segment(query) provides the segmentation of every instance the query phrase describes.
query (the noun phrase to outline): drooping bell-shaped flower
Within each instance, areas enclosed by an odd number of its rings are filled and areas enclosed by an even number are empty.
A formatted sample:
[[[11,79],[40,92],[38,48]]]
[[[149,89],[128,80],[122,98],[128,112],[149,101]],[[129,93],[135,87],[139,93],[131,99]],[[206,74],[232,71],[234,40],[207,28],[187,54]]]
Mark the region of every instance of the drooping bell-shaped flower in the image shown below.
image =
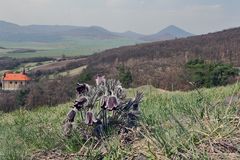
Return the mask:
[[[108,96],[104,95],[104,97],[103,95],[100,101],[100,104],[101,108],[106,109],[107,108],[106,105],[107,107]]]
[[[77,100],[75,100],[74,107],[78,109],[79,110],[85,106],[85,105],[88,101],[88,99],[87,98],[83,96],[84,97],[81,97]]]
[[[116,109],[116,108],[118,105],[118,100],[116,96],[112,95],[108,97],[107,101],[106,108],[111,111],[115,109]]]
[[[96,82],[97,87],[99,85],[104,85],[106,82],[105,76],[100,76],[98,75],[95,80]]]
[[[85,123],[88,125],[92,125],[97,122],[97,121],[94,116],[94,113],[92,111],[88,111],[86,114]]]
[[[90,86],[88,84],[84,83],[83,84],[77,83],[77,87],[76,90],[80,95],[86,93],[90,90]]]
[[[67,119],[68,117],[69,122],[74,122],[74,120],[76,115],[76,111],[74,109],[72,110],[67,114]]]

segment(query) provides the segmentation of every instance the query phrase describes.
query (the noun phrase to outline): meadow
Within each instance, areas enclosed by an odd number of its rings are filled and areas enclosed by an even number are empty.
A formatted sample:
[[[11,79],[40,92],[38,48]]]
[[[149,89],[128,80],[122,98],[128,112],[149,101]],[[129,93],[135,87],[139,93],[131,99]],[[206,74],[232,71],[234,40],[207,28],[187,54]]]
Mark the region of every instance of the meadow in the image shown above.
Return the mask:
[[[82,72],[86,67],[87,66],[82,66],[74,69],[61,72],[54,74],[49,75],[50,80],[52,78],[53,80],[55,76],[66,76],[70,77],[71,75],[71,77],[76,76],[82,73]]]
[[[36,57],[61,57],[62,55],[69,56],[73,56],[88,55],[108,49],[128,45],[132,45],[138,43],[140,43],[140,41],[123,38],[109,39],[102,39],[104,40],[96,39],[90,39],[70,38],[65,38],[65,39],[61,41],[51,42],[12,42],[0,41],[0,47],[8,48],[6,49],[0,49],[0,57],[6,56],[11,57],[21,58]],[[35,52],[29,52],[23,53],[11,52],[9,51],[13,51],[17,48],[33,49],[37,51]]]
[[[240,125],[239,105],[233,95],[237,95],[240,91],[240,83],[232,85],[208,89],[203,89],[187,92],[182,92],[178,91],[174,92],[163,91],[149,86],[144,86],[137,89],[142,90],[145,94],[145,98],[141,105],[141,110],[142,114],[139,127],[133,130],[130,136],[134,140],[130,143],[123,143],[118,135],[114,134],[101,141],[101,146],[104,146],[104,152],[102,147],[96,147],[94,140],[82,141],[78,133],[74,133],[74,136],[67,138],[62,136],[61,125],[72,103],[63,104],[55,107],[51,107],[43,106],[37,109],[30,111],[23,109],[18,110],[11,113],[0,113],[0,159],[8,160],[17,159],[27,159],[47,156],[52,157],[75,159],[96,159],[104,155],[104,159],[122,159],[126,158],[131,159],[143,158],[148,159],[240,159]],[[128,89],[128,95],[133,96],[136,91],[135,89]]]

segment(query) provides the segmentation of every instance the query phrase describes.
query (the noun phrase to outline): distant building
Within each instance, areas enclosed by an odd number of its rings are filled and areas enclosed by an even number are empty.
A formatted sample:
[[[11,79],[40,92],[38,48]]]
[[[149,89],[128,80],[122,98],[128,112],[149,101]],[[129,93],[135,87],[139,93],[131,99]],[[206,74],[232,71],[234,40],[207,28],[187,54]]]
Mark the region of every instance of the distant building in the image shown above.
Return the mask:
[[[2,90],[18,90],[27,85],[31,80],[31,78],[26,75],[25,70],[22,71],[24,72],[19,73],[7,72],[3,74],[5,75],[3,75],[1,80],[2,84]]]

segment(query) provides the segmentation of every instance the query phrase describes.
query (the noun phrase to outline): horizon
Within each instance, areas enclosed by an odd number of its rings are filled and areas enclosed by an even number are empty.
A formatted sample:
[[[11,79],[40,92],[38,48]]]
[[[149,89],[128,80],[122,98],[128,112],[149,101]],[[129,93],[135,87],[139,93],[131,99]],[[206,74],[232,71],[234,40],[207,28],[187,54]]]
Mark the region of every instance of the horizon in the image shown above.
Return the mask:
[[[187,32],[194,35],[202,35],[210,33],[218,32],[229,29],[236,28],[240,27],[240,26],[235,26],[228,28],[222,28],[222,29],[211,32],[210,31],[205,33],[197,34],[190,32],[184,28],[182,28],[176,25],[172,24],[170,24],[164,27],[165,28],[160,28],[159,31],[153,33],[149,33],[149,34],[137,32],[133,30],[127,30],[119,32],[117,31],[111,30],[102,26],[94,25],[83,26],[77,25],[60,24],[27,24],[23,25],[21,24],[17,24],[17,23],[4,20],[2,20],[0,18],[0,22],[2,21],[2,22],[14,24],[22,27],[27,26],[35,26],[33,25],[40,26],[65,26],[82,27],[100,27],[107,30],[108,31],[115,33],[120,33],[131,32],[143,35],[144,36],[146,36],[156,34],[161,31],[168,28],[168,27],[172,27],[172,26]]]
[[[95,25],[83,26],[77,25],[57,24],[48,25],[46,24],[29,24],[23,25],[8,21],[4,20],[1,20],[0,18],[0,22],[3,22],[12,24],[17,25],[21,27],[32,26],[36,25],[37,26],[66,26],[81,27],[100,27],[107,30],[108,31],[112,32],[121,33],[131,32],[143,35],[143,36],[147,36],[147,34],[136,32],[132,30],[126,30],[121,32],[113,31],[115,30],[110,30],[107,28],[103,28],[105,27]],[[165,27],[160,29],[157,33],[167,28],[171,27],[175,27],[177,28],[185,31],[188,32],[188,31],[183,28],[180,27],[173,24],[169,24],[171,25],[165,26]],[[150,33],[149,35],[153,34],[157,34],[155,33]],[[197,35],[193,33],[192,33],[190,34]]]
[[[240,25],[240,18],[236,15],[240,14],[238,7],[240,2],[236,0],[233,0],[229,3],[223,0],[213,0],[209,1],[205,0],[197,0],[193,1],[187,0],[183,0],[180,2],[176,0],[161,0],[134,0],[130,1],[124,0],[92,0],[88,1],[78,0],[80,1],[72,0],[67,1],[61,0],[23,0],[20,2],[16,0],[5,1],[1,0],[0,13],[0,20],[20,25],[59,25],[82,26],[99,26],[111,31],[120,32],[131,31],[143,34],[152,34],[160,31],[170,25],[174,25],[186,31],[197,35],[212,32],[220,31],[225,29],[239,27]]]

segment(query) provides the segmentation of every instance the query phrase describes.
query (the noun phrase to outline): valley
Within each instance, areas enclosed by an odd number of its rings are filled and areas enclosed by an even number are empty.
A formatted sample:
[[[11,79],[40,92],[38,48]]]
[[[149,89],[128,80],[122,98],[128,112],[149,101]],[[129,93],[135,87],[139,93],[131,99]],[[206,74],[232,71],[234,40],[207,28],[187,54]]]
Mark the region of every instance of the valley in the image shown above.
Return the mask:
[[[87,27],[83,26],[76,26],[54,25],[32,25],[24,26],[15,24],[10,22],[0,21],[0,57],[4,57],[4,56],[20,58],[35,57],[58,57],[63,55],[70,56],[90,55],[96,53],[109,49],[118,47],[138,44],[148,42],[168,40],[185,37],[193,36],[193,34],[187,32],[173,25],[167,27],[162,30],[156,34],[146,35],[141,34],[130,31],[122,32],[122,33],[110,31],[104,28],[97,26],[91,26]]]
[[[103,40],[95,39],[82,39],[76,38],[74,39],[66,39],[59,42],[17,42],[1,41],[1,38],[0,40],[0,44],[5,47],[2,50],[0,47],[0,57],[12,57],[19,58],[40,57],[56,57],[54,58],[61,57],[62,55],[69,56],[73,56],[90,55],[94,53],[100,52],[107,49],[119,47],[121,46],[132,45],[139,43],[141,43],[141,41],[122,38],[116,39],[107,39]],[[25,51],[20,50],[25,48]]]

